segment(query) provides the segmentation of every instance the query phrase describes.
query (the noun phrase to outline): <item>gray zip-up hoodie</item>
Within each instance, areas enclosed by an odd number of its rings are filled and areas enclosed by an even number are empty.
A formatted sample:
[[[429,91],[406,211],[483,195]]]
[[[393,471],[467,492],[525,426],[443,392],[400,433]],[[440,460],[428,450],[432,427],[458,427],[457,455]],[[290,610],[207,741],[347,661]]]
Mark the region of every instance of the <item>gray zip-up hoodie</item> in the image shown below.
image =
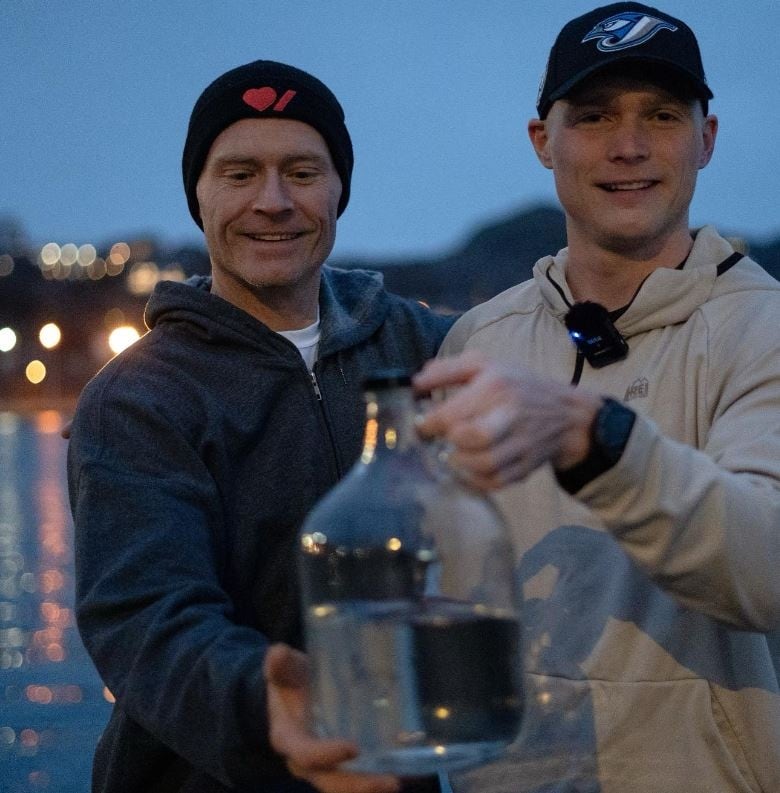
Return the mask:
[[[360,454],[364,416],[361,381],[372,368],[417,368],[435,353],[453,318],[437,316],[416,302],[385,293],[378,274],[324,268],[320,296],[321,340],[313,378],[294,345],[244,312],[209,292],[209,279],[160,284],[148,303],[146,319],[151,331],[102,369],[83,391],[74,420],[68,460],[69,485],[76,532],[77,618],[83,641],[117,702],[95,757],[93,790],[108,793],[155,793],[159,791],[289,791],[310,789],[292,778],[269,747],[262,670],[264,651],[270,641],[300,644],[294,548],[298,528],[313,503],[335,483]]]

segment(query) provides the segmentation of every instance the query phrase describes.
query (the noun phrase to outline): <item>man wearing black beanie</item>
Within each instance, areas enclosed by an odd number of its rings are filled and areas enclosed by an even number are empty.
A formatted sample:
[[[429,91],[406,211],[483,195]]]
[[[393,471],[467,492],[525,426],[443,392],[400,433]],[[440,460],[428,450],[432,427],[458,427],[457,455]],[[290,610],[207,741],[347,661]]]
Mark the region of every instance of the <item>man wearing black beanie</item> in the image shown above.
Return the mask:
[[[334,269],[324,264],[333,246],[337,222],[349,199],[353,152],[342,109],[332,92],[315,77],[289,65],[261,60],[228,71],[205,89],[193,108],[181,163],[189,212],[205,234],[213,276],[159,284],[145,309],[149,333],[110,363],[84,388],[72,426],[68,469],[77,562],[77,616],[82,638],[116,703],[93,762],[93,791],[104,793],[220,793],[224,791],[302,793],[312,788],[293,777],[269,744],[263,662],[270,642],[301,644],[294,551],[299,525],[314,502],[337,481],[359,455],[363,422],[361,382],[375,368],[416,369],[435,353],[452,320],[384,291],[378,274]],[[434,790],[432,780],[417,780],[409,789]]]
[[[231,70],[220,76],[203,91],[192,111],[182,158],[182,168],[185,192],[190,211],[196,223],[202,228],[196,192],[196,186],[211,146],[218,135],[232,124],[242,119],[269,118],[299,120],[315,128],[325,140],[342,186],[342,192],[338,206],[338,215],[342,214],[348,203],[353,162],[353,151],[342,108],[334,94],[317,78],[299,69],[275,61],[259,60]]]

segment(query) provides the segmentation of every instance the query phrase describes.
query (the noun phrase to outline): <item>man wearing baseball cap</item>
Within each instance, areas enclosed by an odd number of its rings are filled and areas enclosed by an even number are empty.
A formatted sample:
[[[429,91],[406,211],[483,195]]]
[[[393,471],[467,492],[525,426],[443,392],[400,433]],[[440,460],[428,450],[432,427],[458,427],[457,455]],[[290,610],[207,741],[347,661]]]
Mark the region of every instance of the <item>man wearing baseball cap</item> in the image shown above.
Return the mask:
[[[780,625],[780,358],[777,342],[780,284],[712,229],[690,229],[689,212],[698,173],[712,157],[718,127],[695,36],[681,20],[640,3],[618,3],[593,10],[564,25],[553,46],[528,133],[540,162],[552,172],[567,224],[567,248],[536,262],[532,279],[469,311],[450,331],[439,356],[415,380],[421,389],[455,389],[432,409],[419,429],[453,444],[452,462],[480,486],[492,489],[510,524],[518,558],[519,605],[524,628],[525,714],[519,738],[499,761],[451,777],[454,793],[742,793],[780,790],[780,694],[766,634]],[[269,655],[273,735],[294,769],[329,793],[395,791],[393,778],[354,779],[326,775],[325,760],[337,761],[350,747],[316,744],[295,717],[294,653],[275,647]],[[288,661],[286,677],[275,679],[276,661]]]
[[[204,232],[212,267],[211,277],[159,284],[145,309],[149,333],[106,366],[84,389],[72,427],[68,471],[76,534],[77,618],[83,640],[116,703],[94,758],[93,790],[108,793],[263,791],[305,793],[311,787],[293,779],[268,742],[263,662],[270,641],[300,642],[294,550],[298,528],[310,507],[347,471],[360,452],[364,413],[361,386],[364,374],[379,366],[415,369],[434,354],[452,321],[384,291],[380,276],[362,271],[340,271],[324,264],[334,244],[337,220],[348,202],[354,154],[341,105],[320,79],[289,65],[261,59],[228,71],[206,88],[192,110],[182,160],[184,187],[191,215]]]

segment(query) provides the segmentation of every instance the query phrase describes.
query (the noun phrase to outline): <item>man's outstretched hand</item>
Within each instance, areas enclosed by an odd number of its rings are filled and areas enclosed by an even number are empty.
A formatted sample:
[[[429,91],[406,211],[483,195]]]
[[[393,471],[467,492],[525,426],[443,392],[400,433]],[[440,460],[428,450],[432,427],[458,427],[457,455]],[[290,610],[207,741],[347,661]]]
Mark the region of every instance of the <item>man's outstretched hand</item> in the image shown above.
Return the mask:
[[[339,770],[339,765],[357,756],[357,748],[349,741],[334,739],[319,739],[311,731],[309,665],[306,655],[283,644],[274,644],[267,652],[264,667],[264,675],[266,680],[271,744],[286,760],[288,768],[292,774],[307,781],[323,793],[398,793],[401,788],[400,780],[393,776],[365,774]]]
[[[437,437],[449,443],[452,449],[450,464],[476,486],[489,491],[522,480],[543,464],[549,463],[557,470],[565,470],[585,459],[590,445],[590,428],[602,401],[600,396],[529,371],[521,371],[490,360],[477,351],[469,351],[456,356],[429,361],[414,379],[415,387],[424,393],[444,389],[448,396],[442,401],[435,401],[417,428],[424,437]]]

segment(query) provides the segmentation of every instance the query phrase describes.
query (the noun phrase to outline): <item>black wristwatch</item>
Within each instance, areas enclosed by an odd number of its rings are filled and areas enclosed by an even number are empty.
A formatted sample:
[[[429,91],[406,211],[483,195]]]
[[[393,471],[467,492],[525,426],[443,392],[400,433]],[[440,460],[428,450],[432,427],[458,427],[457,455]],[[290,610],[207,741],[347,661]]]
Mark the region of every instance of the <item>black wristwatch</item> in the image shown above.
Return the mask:
[[[580,463],[564,471],[556,471],[556,477],[561,487],[569,493],[574,494],[589,482],[615,465],[622,455],[627,443],[636,418],[635,412],[616,400],[606,397],[595,417],[590,432],[590,450],[587,457]]]

